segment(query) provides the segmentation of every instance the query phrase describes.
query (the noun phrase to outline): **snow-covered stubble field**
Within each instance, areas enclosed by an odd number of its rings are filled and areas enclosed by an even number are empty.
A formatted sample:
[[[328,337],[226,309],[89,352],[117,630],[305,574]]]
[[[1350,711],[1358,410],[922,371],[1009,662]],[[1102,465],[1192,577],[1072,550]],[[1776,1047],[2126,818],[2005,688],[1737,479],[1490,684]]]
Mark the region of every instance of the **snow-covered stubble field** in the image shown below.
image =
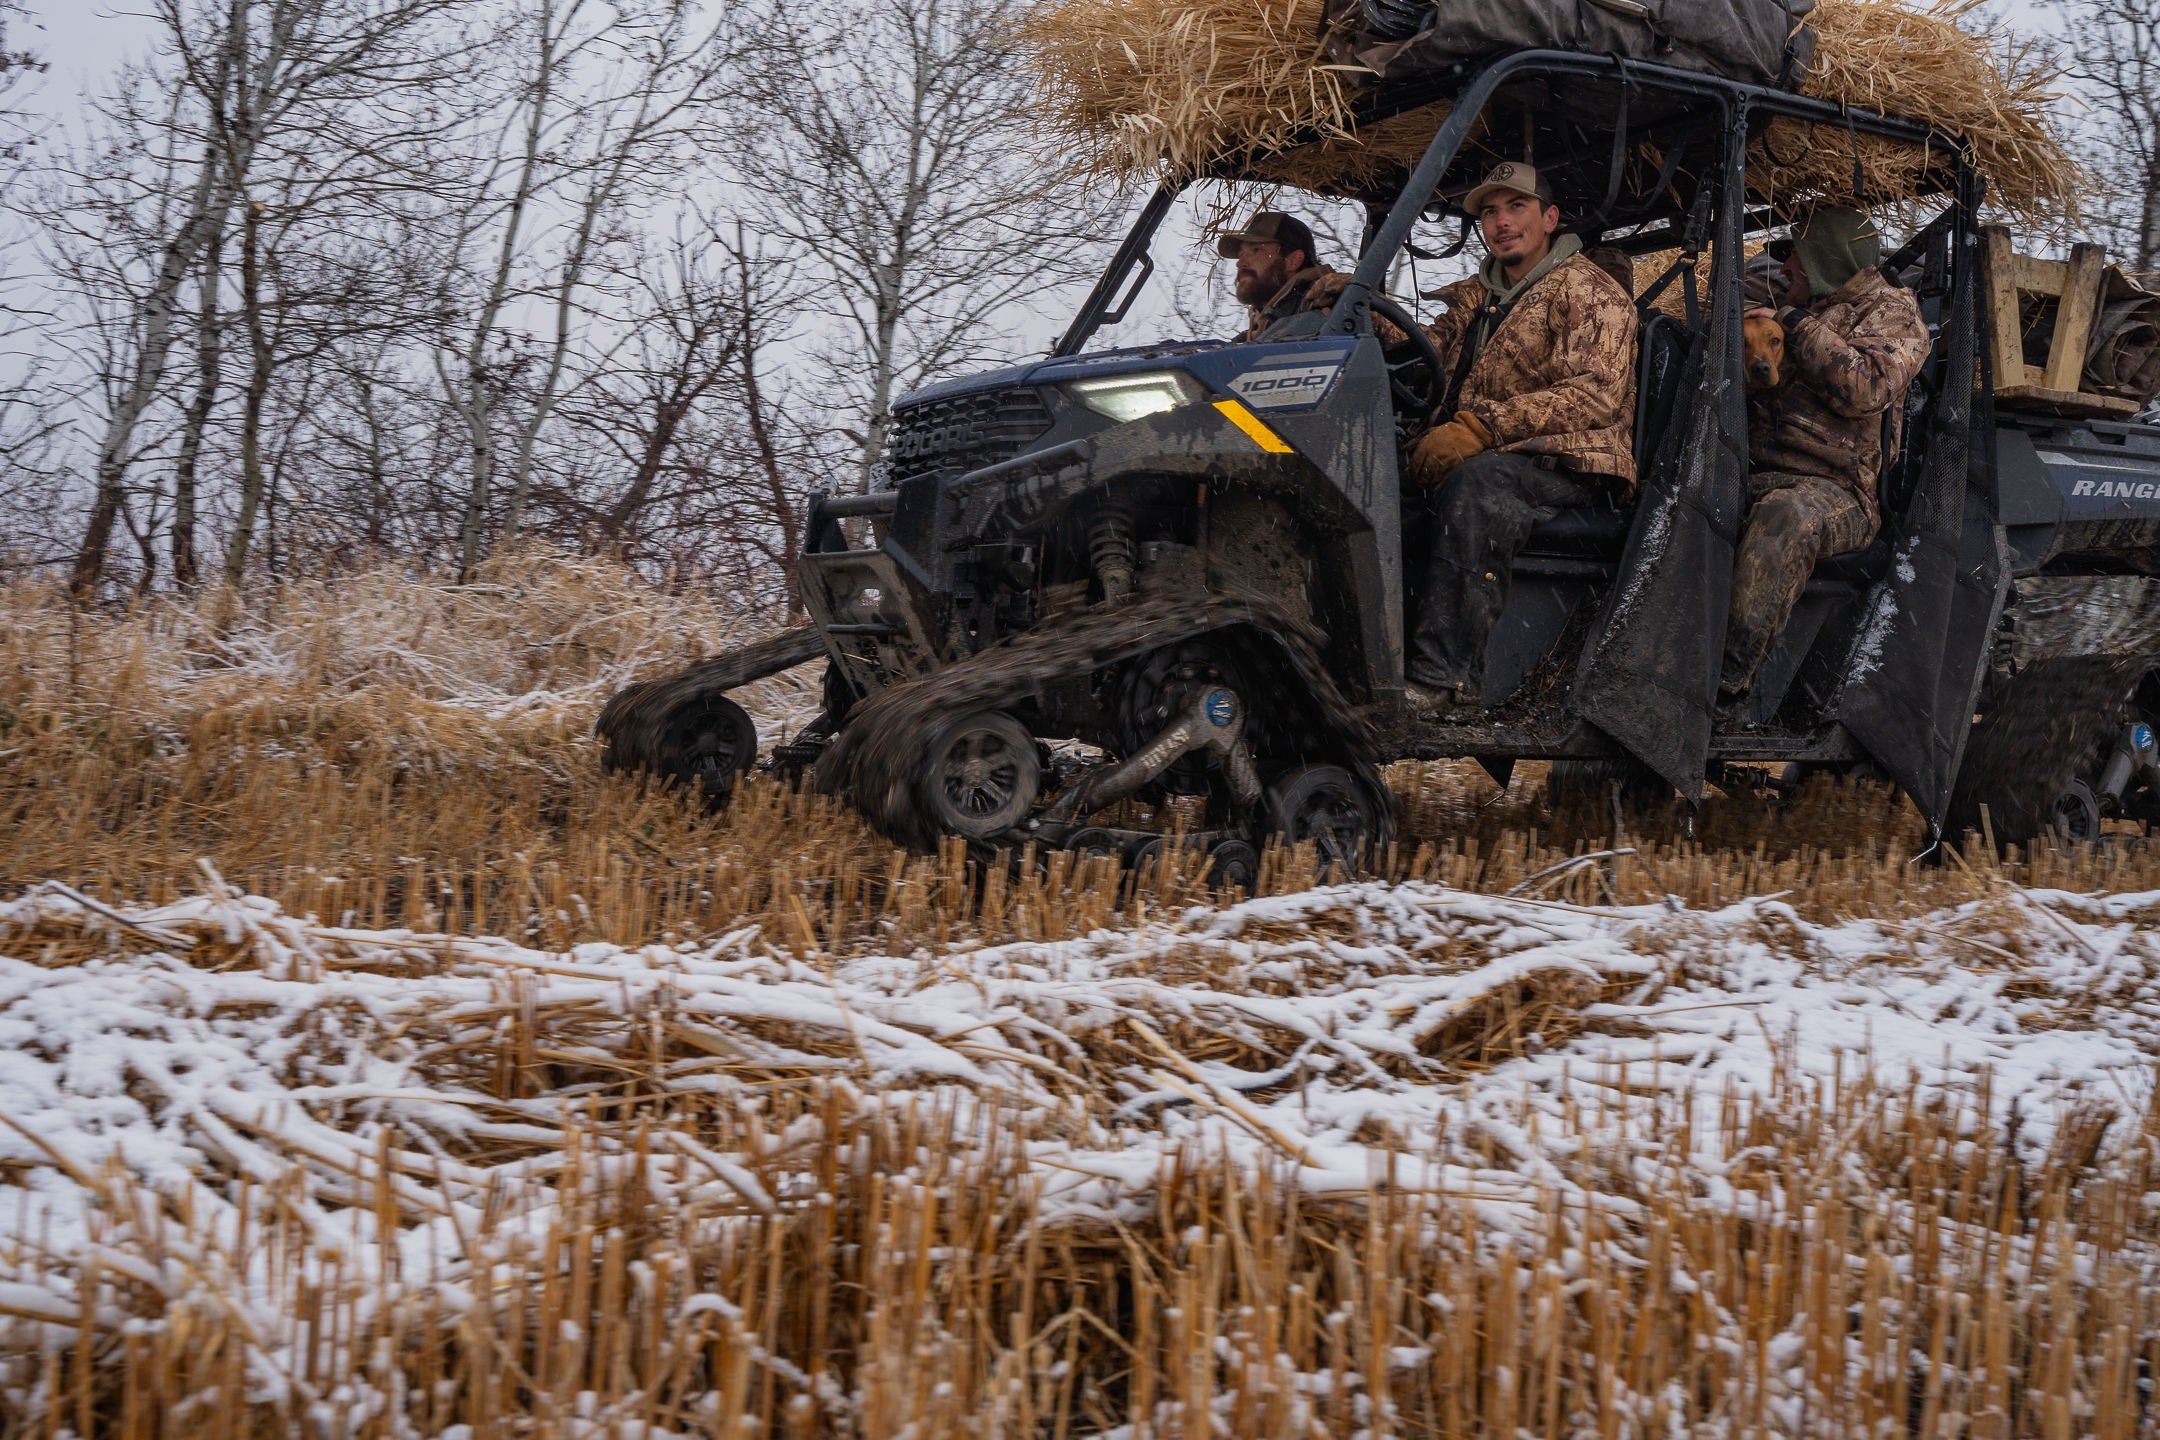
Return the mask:
[[[80,617],[45,592],[7,592],[0,676],[0,1435],[613,1436],[2142,1436],[2160,1433],[2160,1109],[2160,862],[2140,846],[1910,866],[1919,826],[1891,795],[1823,782],[1786,807],[1748,792],[1715,797],[1696,818],[1551,815],[1534,772],[1503,793],[1468,766],[1401,767],[1402,843],[1382,879],[1316,887],[1308,858],[1273,856],[1258,897],[1210,896],[1180,867],[1135,888],[1102,860],[974,876],[956,856],[898,857],[831,802],[758,784],[718,817],[601,775],[586,732],[600,701],[624,680],[723,642],[740,622],[598,566],[527,559],[460,590],[389,572],[194,609]],[[815,687],[785,676],[756,697],[768,733],[807,717]]]

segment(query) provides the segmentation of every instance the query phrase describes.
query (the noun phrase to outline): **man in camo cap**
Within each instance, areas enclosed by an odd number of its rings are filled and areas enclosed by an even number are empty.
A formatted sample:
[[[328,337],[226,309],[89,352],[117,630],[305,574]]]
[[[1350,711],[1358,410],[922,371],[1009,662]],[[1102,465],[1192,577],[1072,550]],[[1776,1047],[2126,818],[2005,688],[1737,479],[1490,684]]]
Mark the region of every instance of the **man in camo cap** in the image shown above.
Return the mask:
[[[1578,236],[1558,233],[1563,215],[1547,182],[1528,164],[1508,161],[1467,194],[1461,207],[1477,221],[1488,254],[1478,274],[1432,293],[1446,308],[1426,329],[1443,359],[1440,405],[1407,459],[1406,475],[1426,495],[1430,537],[1406,665],[1408,698],[1413,712],[1424,716],[1478,703],[1487,639],[1507,600],[1511,562],[1536,527],[1564,508],[1622,501],[1634,490],[1633,425],[1637,323],[1632,297],[1616,277],[1584,254]]]
[[[1242,231],[1218,238],[1218,254],[1237,263],[1233,288],[1237,299],[1248,306],[1248,326],[1242,340],[1255,341],[1280,319],[1309,308],[1325,308],[1340,292],[1340,281],[1317,297],[1313,294],[1316,284],[1337,274],[1317,261],[1316,242],[1307,224],[1283,212],[1259,211]]]

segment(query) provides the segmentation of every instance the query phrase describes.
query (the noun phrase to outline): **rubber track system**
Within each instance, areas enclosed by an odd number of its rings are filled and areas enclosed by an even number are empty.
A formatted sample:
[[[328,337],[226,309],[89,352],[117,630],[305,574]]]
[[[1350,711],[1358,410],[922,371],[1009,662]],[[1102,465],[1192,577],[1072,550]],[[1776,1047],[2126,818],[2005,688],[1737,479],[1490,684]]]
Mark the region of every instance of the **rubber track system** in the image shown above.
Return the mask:
[[[1243,626],[1266,638],[1290,671],[1284,691],[1304,698],[1307,722],[1296,727],[1297,759],[1325,760],[1350,766],[1383,802],[1387,793],[1371,763],[1376,746],[1371,730],[1320,661],[1324,633],[1258,597],[1191,591],[1065,613],[920,679],[885,688],[856,706],[842,731],[818,762],[817,785],[828,793],[844,793],[880,830],[899,843],[929,851],[941,840],[916,798],[924,745],[940,723],[982,709],[1007,709],[1044,686],[1085,676],[1194,637]]]
[[[767,677],[827,653],[816,625],[793,626],[761,640],[720,653],[671,674],[633,684],[611,697],[601,712],[594,729],[605,742],[604,763],[608,769],[666,773],[666,757],[661,751],[672,719],[686,704]]]
[[[2133,692],[2160,661],[2145,656],[2083,655],[2037,661],[2016,674],[2001,699],[1974,728],[1966,746],[1946,822],[1946,836],[1954,838],[1981,829],[1980,807],[1987,806],[1990,830],[1998,844],[2023,844],[2045,832],[2054,819],[2054,804],[2074,780],[2085,779],[2109,736],[2133,718]]]

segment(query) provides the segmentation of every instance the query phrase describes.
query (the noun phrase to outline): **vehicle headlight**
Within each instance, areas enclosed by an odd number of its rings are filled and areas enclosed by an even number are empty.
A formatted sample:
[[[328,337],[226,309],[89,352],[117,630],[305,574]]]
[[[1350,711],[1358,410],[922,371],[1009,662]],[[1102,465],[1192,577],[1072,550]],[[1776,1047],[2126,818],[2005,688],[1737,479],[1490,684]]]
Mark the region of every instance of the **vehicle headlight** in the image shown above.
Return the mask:
[[[1177,408],[1201,398],[1196,382],[1180,371],[1159,371],[1069,382],[1066,389],[1091,410],[1121,423]]]

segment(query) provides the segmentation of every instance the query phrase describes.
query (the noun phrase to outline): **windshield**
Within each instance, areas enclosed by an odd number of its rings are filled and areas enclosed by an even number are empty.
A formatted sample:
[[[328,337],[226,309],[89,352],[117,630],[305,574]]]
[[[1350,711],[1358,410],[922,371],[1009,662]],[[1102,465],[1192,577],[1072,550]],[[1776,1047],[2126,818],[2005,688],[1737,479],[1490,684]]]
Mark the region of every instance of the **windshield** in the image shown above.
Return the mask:
[[[1302,258],[1326,270],[1346,271],[1355,263],[1366,224],[1365,208],[1354,202],[1294,189],[1204,182],[1153,192],[1141,206],[1130,232],[1111,250],[1102,275],[1057,348],[1058,355],[1199,340],[1236,341],[1246,339],[1253,304],[1266,304],[1290,276],[1282,268],[1303,253],[1276,245],[1251,246],[1243,257],[1222,255],[1222,241],[1247,231],[1256,212],[1273,212],[1294,220],[1288,238],[1296,240],[1299,226],[1312,237],[1312,253]]]

